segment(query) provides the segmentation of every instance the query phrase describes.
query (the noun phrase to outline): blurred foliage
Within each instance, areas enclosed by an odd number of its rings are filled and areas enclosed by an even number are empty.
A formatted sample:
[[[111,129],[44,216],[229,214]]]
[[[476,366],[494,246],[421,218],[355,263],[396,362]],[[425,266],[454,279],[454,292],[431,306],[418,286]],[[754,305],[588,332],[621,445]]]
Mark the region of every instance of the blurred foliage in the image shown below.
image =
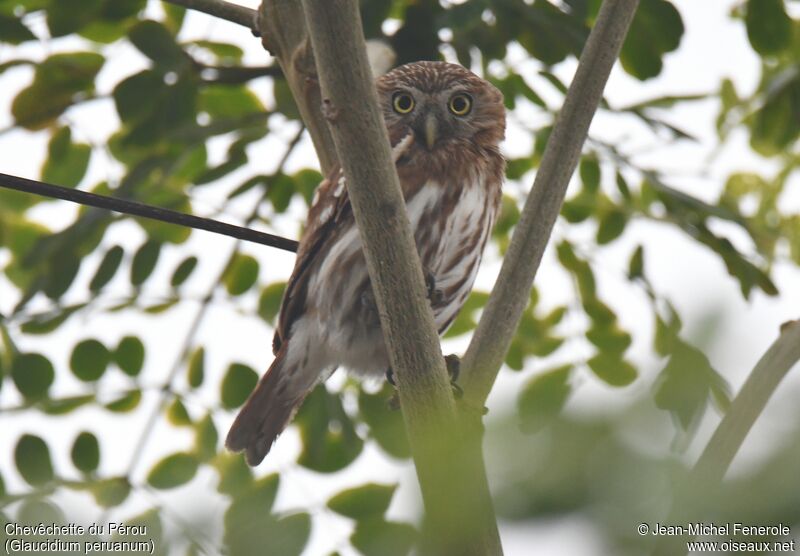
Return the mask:
[[[285,282],[264,283],[263,270],[272,262],[233,246],[217,276],[202,290],[204,252],[188,252],[189,229],[135,220],[142,234],[119,245],[106,239],[126,218],[83,207],[66,224],[52,227],[36,213],[44,199],[0,189],[0,256],[13,300],[9,313],[0,315],[0,393],[19,404],[1,408],[3,419],[38,413],[42,419],[63,419],[79,410],[145,424],[141,437],[131,438],[133,464],[124,470],[109,464],[103,436],[87,427],[58,445],[34,425],[14,442],[14,469],[2,469],[0,481],[0,518],[22,522],[67,522],[53,495],[63,490],[89,493],[100,511],[131,524],[146,524],[159,552],[173,542],[194,553],[299,554],[307,544],[317,514],[306,508],[275,510],[281,475],[257,476],[239,457],[224,453],[216,422],[242,404],[262,372],[236,360],[224,345],[201,345],[195,336],[212,302],[222,300],[261,322],[265,339],[274,325]],[[661,143],[695,140],[668,117],[669,109],[687,102],[718,100],[717,132],[723,145],[734,131],[745,131],[753,149],[781,166],[774,176],[740,173],[729,176],[718,199],[710,203],[673,186],[671,176],[640,166],[622,146],[591,140],[581,158],[577,186],[564,205],[555,254],[565,280],[575,290],[571,304],[547,307],[534,289],[506,359],[508,369],[525,375],[511,427],[497,425],[489,432],[498,456],[490,461],[500,514],[522,520],[577,513],[591,516],[617,554],[643,549],[630,524],[664,517],[663,498],[685,473],[670,457],[643,456],[618,438],[619,421],[573,422],[560,415],[585,380],[619,389],[636,382],[645,371],[628,353],[640,330],[626,330],[596,278],[600,250],[619,241],[638,219],[674,228],[718,258],[746,297],[779,294],[770,272],[783,253],[800,265],[800,215],[782,212],[779,202],[800,160],[800,25],[783,0],[745,0],[733,10],[761,63],[761,79],[755,91],[744,95],[726,79],[715,92],[657,97],[624,107],[601,106],[610,116],[636,119]],[[47,137],[42,180],[191,213],[198,188],[214,189],[225,202],[217,212],[248,199],[253,209],[241,222],[268,226],[295,206],[309,205],[321,175],[311,167],[292,173],[285,166],[300,137],[286,138],[300,118],[279,68],[265,53],[263,66],[245,65],[243,45],[254,40],[244,28],[225,42],[186,37],[184,9],[154,0],[0,0],[0,74],[22,80],[9,109],[11,129]],[[445,56],[482,71],[503,92],[512,119],[534,138],[530,152],[508,160],[508,183],[528,185],[541,157],[567,85],[559,79],[556,66],[579,55],[600,6],[600,0],[489,0],[447,1],[361,1],[365,35],[390,43],[399,63]],[[374,392],[348,381],[339,393],[318,386],[294,420],[301,444],[295,465],[323,477],[349,468],[371,444],[387,457],[403,461],[411,456],[401,414],[388,408],[390,386]],[[625,280],[645,293],[653,319],[652,352],[662,365],[649,398],[655,408],[669,412],[679,433],[694,430],[711,402],[723,412],[731,398],[726,382],[683,329],[680,314],[649,280],[647,244],[632,250]],[[65,358],[25,347],[29,340],[53,338],[70,323],[135,314],[158,320],[192,304],[202,307],[194,321],[173,333],[182,350],[173,372],[164,371],[156,388],[143,370],[165,359],[147,345],[146,334],[129,331],[110,341],[79,335]],[[323,509],[353,524],[348,543],[361,554],[407,554],[416,540],[416,528],[386,517],[397,485],[368,483],[343,490],[329,499]],[[621,54],[621,68],[638,81],[658,76],[685,33],[681,15],[668,0],[643,0]],[[794,441],[750,477],[733,481],[718,506],[738,520],[775,515],[798,523],[796,496],[779,487],[798,445]],[[226,504],[222,537],[212,541],[190,529],[164,534],[170,493],[188,484],[200,489],[210,475]],[[525,196],[519,187],[508,187],[492,241],[501,254],[506,250]],[[144,451],[157,423],[188,433],[189,444],[169,446],[160,459]],[[472,332],[489,294],[475,291],[446,335],[456,337]],[[115,127],[100,145],[81,132],[92,106],[103,106]],[[278,167],[264,174],[263,151],[285,142]],[[133,71],[116,57],[124,45],[142,62]],[[144,494],[148,511],[132,517],[129,503]],[[510,61],[519,50],[534,64],[525,71]],[[110,166],[107,179],[89,178],[98,164]],[[532,110],[544,119],[534,127],[521,115]],[[568,232],[589,229],[591,239],[578,241]],[[210,388],[217,393],[212,403],[197,401]]]

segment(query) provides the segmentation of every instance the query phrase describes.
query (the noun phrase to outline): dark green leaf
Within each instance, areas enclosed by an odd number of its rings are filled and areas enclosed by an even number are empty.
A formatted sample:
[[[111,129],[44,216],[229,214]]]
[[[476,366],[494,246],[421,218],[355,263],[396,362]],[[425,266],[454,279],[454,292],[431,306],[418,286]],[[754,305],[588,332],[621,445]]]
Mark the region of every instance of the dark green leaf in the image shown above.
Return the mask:
[[[142,285],[152,273],[157,263],[161,249],[161,244],[154,241],[147,241],[139,248],[135,254],[132,262],[130,279],[132,284],[137,287]]]
[[[209,114],[214,118],[240,118],[254,113],[265,112],[265,107],[254,93],[247,87],[243,85],[209,85],[202,89],[198,97],[198,110]]]
[[[638,374],[635,368],[629,363],[621,358],[619,354],[602,352],[589,359],[588,364],[592,371],[602,380],[611,386],[619,387],[628,385],[636,379]]]
[[[187,381],[192,388],[196,388],[202,385],[204,379],[205,361],[205,351],[203,347],[198,347],[192,354],[189,360],[187,376]]]
[[[270,324],[274,324],[280,308],[286,284],[285,282],[276,282],[263,288],[259,298],[258,313],[260,317]]]
[[[632,341],[631,335],[623,331],[614,323],[594,323],[592,327],[587,331],[586,336],[588,340],[604,353],[621,354],[627,350]]]
[[[47,334],[55,330],[74,314],[85,307],[87,303],[80,304],[55,310],[55,312],[49,311],[46,313],[32,315],[30,319],[21,324],[22,333],[34,335],[41,334]]]
[[[746,6],[746,14],[745,19],[748,37],[753,48],[761,55],[771,55],[776,54],[790,46],[792,38],[792,20],[786,12],[783,0],[748,0]]]
[[[414,527],[409,524],[383,521],[382,519],[372,519],[357,522],[355,530],[350,538],[351,544],[365,556],[404,556],[408,554],[416,540],[417,533]]]
[[[638,278],[644,277],[644,259],[643,248],[640,244],[635,250],[630,259],[628,267],[628,278],[631,280]]]
[[[53,366],[49,359],[39,353],[22,353],[13,358],[11,369],[11,375],[17,389],[23,397],[29,400],[45,397],[54,380],[55,374]]]
[[[94,89],[94,79],[104,63],[104,58],[99,54],[91,52],[77,52],[54,54],[36,66],[33,83],[18,94],[13,101],[11,110],[17,124],[31,130],[42,129],[59,116],[78,99],[78,94],[89,95]]]
[[[54,478],[54,473],[51,461],[49,448],[43,439],[34,435],[25,434],[19,440],[16,445],[14,453],[14,458],[15,464],[19,473],[26,482],[33,486],[39,486],[50,481]]]
[[[92,487],[92,493],[98,505],[104,508],[108,508],[117,506],[123,503],[127,498],[131,490],[131,486],[127,479],[123,477],[106,479],[96,482]]]
[[[539,373],[524,386],[519,396],[517,404],[520,418],[520,428],[527,433],[535,433],[542,429],[558,416],[565,404],[571,392],[571,386],[568,381],[572,370],[572,365],[565,365],[555,369]]]
[[[217,453],[218,433],[210,413],[194,425],[195,429],[194,451],[199,459],[204,462],[212,459]]]
[[[133,377],[138,375],[141,371],[143,366],[145,354],[145,349],[143,343],[138,337],[132,336],[126,336],[121,339],[113,354],[114,361],[121,370],[126,374]]]
[[[90,382],[98,380],[104,373],[111,359],[111,355],[107,347],[97,340],[91,339],[82,341],[76,345],[72,352],[70,359],[70,367],[74,375],[79,379],[85,382]]]
[[[170,283],[173,288],[180,287],[189,277],[196,267],[198,260],[196,256],[189,256],[183,260],[175,270],[171,278]]]
[[[73,396],[56,399],[47,399],[40,402],[40,407],[43,412],[49,415],[63,415],[96,400],[94,394],[87,394],[89,395]]]
[[[181,47],[176,43],[174,38],[163,24],[151,20],[147,20],[139,23],[130,30],[129,37],[134,46],[155,63],[157,67],[165,71],[172,70],[177,71],[188,65],[188,58]]]
[[[369,426],[369,434],[386,453],[398,459],[406,459],[410,457],[410,448],[402,415],[399,411],[391,410],[388,402],[393,393],[391,387],[386,386],[376,394],[369,394],[362,389],[359,394],[358,402],[360,418]]]
[[[239,496],[253,491],[253,474],[250,467],[246,463],[244,458],[239,454],[229,454],[224,452],[212,462],[219,474],[220,478],[217,488],[218,492],[225,495],[232,496]]]
[[[619,237],[623,233],[628,220],[628,216],[624,211],[617,209],[613,209],[602,216],[598,227],[596,240],[598,244],[603,245],[611,242]]]
[[[340,397],[329,393],[323,385],[318,385],[306,399],[297,415],[295,422],[299,427],[304,447],[298,459],[298,464],[315,471],[326,473],[338,471],[348,466],[361,453],[363,442],[356,432],[352,421],[343,408]]]
[[[170,423],[176,426],[187,426],[192,424],[192,421],[184,404],[176,397],[169,406],[166,411],[167,418]]]
[[[637,10],[620,54],[620,60],[624,69],[630,74],[642,80],[657,76],[661,71],[663,66],[662,57],[667,53],[677,49],[684,31],[683,23],[679,12],[673,5],[665,0],[642,0]]]
[[[241,295],[250,289],[256,282],[258,278],[259,268],[259,263],[253,256],[246,255],[237,252],[226,271],[223,280],[227,290],[230,295]]]
[[[100,291],[111,280],[118,269],[123,258],[124,252],[122,246],[116,245],[108,250],[105,254],[95,274],[90,283],[89,287],[91,291],[96,292]]]
[[[41,179],[46,182],[67,187],[75,187],[80,183],[84,176],[88,167],[91,154],[91,147],[87,144],[72,142],[70,127],[63,127],[54,132],[48,146],[48,157],[43,166],[41,174]]]
[[[99,465],[100,457],[100,449],[97,437],[93,434],[89,432],[82,432],[76,437],[71,450],[71,458],[73,463],[77,469],[84,473],[91,473],[95,471]]]
[[[131,411],[139,405],[142,395],[140,390],[136,389],[124,394],[115,400],[105,405],[107,410],[118,413],[123,413]]]
[[[327,504],[328,508],[341,515],[357,520],[383,516],[387,510],[397,486],[371,483],[343,491],[330,499]]]
[[[103,0],[59,0],[49,4],[47,12],[47,23],[52,37],[58,37],[70,34],[79,30],[90,22],[95,18],[102,7]]]
[[[198,461],[195,455],[188,453],[175,453],[160,460],[151,470],[148,474],[147,479],[148,484],[153,487],[159,489],[168,489],[180,486],[188,482],[195,476],[198,466]]]
[[[582,182],[587,191],[592,192],[596,192],[600,189],[601,171],[597,157],[594,155],[588,156],[588,155],[581,158],[579,171]]]
[[[36,37],[20,19],[0,14],[0,37],[3,42],[13,44],[19,44],[26,41],[36,40]]]
[[[235,409],[241,406],[255,387],[258,380],[258,376],[257,372],[248,366],[237,363],[233,363],[228,368],[223,379],[221,387],[221,399],[223,407],[227,409]]]
[[[676,338],[673,344],[671,356],[667,364],[660,374],[655,389],[655,400],[657,407],[671,412],[684,429],[688,429],[702,416],[712,391],[723,398],[727,398],[727,386],[724,380],[712,367],[707,357],[698,349]]]

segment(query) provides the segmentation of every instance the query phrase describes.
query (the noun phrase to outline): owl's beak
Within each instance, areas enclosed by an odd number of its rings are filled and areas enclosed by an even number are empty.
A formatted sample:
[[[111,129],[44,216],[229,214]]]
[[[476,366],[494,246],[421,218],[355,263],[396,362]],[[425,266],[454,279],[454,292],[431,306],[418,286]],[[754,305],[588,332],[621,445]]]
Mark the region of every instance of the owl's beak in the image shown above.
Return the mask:
[[[438,132],[437,125],[437,120],[435,114],[428,114],[425,119],[424,126],[424,134],[426,145],[429,150],[433,147],[437,139]]]

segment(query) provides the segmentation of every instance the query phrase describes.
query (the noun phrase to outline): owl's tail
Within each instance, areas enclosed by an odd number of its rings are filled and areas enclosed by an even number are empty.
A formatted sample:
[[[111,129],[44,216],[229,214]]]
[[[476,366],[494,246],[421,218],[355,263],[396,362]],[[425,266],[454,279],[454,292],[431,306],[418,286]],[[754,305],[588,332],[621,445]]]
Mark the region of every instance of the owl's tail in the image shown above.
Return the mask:
[[[291,378],[300,374],[286,360],[286,346],[282,347],[269,369],[263,376],[241,409],[229,431],[225,443],[227,448],[234,452],[245,452],[247,464],[255,467],[264,459],[278,436],[286,427],[308,393],[309,388],[304,387],[298,392],[297,385],[293,385]]]

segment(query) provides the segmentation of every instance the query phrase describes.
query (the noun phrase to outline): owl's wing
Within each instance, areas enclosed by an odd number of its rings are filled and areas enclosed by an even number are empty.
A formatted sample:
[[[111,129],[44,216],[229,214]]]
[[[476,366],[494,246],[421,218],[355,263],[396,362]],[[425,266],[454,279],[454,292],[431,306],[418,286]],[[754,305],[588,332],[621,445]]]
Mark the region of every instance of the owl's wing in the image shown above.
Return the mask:
[[[317,189],[308,216],[306,228],[299,244],[294,269],[284,293],[277,327],[273,341],[273,353],[277,353],[288,334],[294,321],[304,312],[308,281],[315,263],[335,242],[343,223],[353,216],[342,169],[335,167]]]

